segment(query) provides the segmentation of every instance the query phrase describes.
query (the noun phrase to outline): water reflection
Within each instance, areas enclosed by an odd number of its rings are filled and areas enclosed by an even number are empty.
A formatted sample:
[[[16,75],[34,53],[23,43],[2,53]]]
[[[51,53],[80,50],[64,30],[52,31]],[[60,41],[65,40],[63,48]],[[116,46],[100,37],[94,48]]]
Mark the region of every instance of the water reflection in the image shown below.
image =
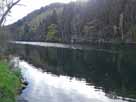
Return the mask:
[[[76,44],[68,44],[58,43],[44,42],[32,42],[18,41],[10,41],[9,43],[13,44],[24,45],[30,45],[43,47],[54,48],[60,48],[67,49],[82,50],[92,50],[105,52],[110,53],[118,53],[118,51],[112,50],[108,49],[110,50],[105,49],[105,48],[109,48],[109,44],[103,45],[102,43],[102,46],[101,44],[98,46],[97,46],[94,44],[90,46],[91,45],[83,44],[84,45]],[[104,47],[103,48],[99,48],[100,46]]]
[[[101,89],[96,89],[94,88],[96,87],[87,85],[85,81],[80,81],[74,78],[71,79],[70,77],[62,76],[56,76],[52,74],[50,74],[46,72],[42,72],[41,70],[37,69],[33,66],[24,61],[19,61],[19,66],[21,69],[22,74],[24,79],[29,82],[29,84],[25,90],[23,92],[21,96],[24,99],[28,101],[26,102],[129,102],[124,100],[118,99],[111,99],[108,97],[106,95]]]
[[[41,67],[44,71],[54,73],[52,74],[74,77],[80,79],[84,78],[85,79],[87,83],[89,83],[93,85],[98,89],[98,88],[102,89],[106,94],[107,92],[107,96],[113,98],[117,98],[114,96],[118,96],[136,98],[136,46],[134,45],[127,45],[109,46],[107,50],[115,50],[119,53],[110,53],[106,51],[86,50],[82,49],[82,50],[77,49],[75,50],[69,48],[65,49],[59,48],[49,48],[38,46],[28,45],[24,45],[15,44],[11,45],[12,49],[10,53],[12,52],[23,59],[37,67]]]

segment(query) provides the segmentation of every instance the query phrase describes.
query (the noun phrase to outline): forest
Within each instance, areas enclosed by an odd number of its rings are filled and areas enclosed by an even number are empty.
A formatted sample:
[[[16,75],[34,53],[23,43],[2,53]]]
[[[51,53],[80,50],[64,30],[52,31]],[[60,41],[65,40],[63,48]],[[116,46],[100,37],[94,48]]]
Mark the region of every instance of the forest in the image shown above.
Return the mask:
[[[40,0],[36,2],[33,0],[27,0],[26,4],[32,5],[31,3],[38,5],[42,8],[36,9],[35,7],[33,11],[21,19],[18,18],[19,14],[15,11],[16,16],[18,21],[8,25],[4,22],[8,22],[8,18],[12,12],[13,8],[17,9],[15,6],[21,6],[20,2],[24,0],[0,0],[0,102],[71,102],[94,102],[136,102],[136,31],[136,0],[79,0],[68,2],[70,3],[64,3],[64,1],[56,3],[52,0],[54,3],[50,3],[46,0],[44,1],[50,5],[42,6],[39,2]],[[20,12],[26,12],[22,10],[18,7]]]
[[[31,41],[54,42],[75,43],[79,43],[110,42],[123,42],[127,43],[134,42],[136,41],[136,14],[135,10],[136,4],[136,0],[89,0],[84,2],[80,0],[76,2],[72,2],[68,4],[58,3],[51,4],[47,6],[41,8],[27,15],[27,16],[15,23],[6,27],[10,33],[9,32],[10,37],[13,40],[26,41]]]

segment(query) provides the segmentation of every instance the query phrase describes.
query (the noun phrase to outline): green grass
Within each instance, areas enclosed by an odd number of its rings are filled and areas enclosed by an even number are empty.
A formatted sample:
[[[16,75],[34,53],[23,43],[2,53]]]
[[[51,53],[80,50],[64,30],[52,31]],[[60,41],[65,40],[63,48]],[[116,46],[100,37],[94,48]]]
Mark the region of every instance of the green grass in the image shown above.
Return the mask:
[[[11,71],[8,64],[4,61],[0,61],[0,102],[14,102],[16,101],[15,98],[19,89],[20,89],[21,85],[20,79],[18,75],[17,73],[16,75],[16,72]]]

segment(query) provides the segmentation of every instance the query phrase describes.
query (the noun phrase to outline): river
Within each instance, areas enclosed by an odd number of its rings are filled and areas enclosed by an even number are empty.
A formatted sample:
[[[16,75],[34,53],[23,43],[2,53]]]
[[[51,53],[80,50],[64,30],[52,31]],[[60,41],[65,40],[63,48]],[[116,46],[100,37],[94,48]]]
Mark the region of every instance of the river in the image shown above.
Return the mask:
[[[84,50],[85,47],[72,45],[64,45],[56,44],[51,44],[45,43],[47,44],[42,43],[42,46],[39,46],[39,43],[34,42],[30,43],[25,42],[19,42],[17,43],[11,44],[10,52],[16,56],[20,57],[18,65],[21,70],[22,75],[24,79],[28,82],[28,86],[23,91],[19,98],[18,102],[136,102],[135,98],[136,86],[135,71],[136,73],[136,59],[135,61],[136,56],[135,51],[136,51],[135,47],[131,45],[127,46],[123,45],[120,46],[108,47],[108,49],[104,49],[103,45],[100,50],[95,48],[90,47]]]

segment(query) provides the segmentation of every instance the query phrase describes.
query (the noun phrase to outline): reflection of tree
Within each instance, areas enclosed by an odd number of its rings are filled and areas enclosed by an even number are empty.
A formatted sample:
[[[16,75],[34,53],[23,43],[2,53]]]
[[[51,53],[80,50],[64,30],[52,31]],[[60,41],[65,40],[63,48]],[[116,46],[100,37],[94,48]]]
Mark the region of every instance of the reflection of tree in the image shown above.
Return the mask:
[[[23,56],[28,60],[26,61],[30,62],[36,66],[44,69],[55,74],[60,75],[60,74],[67,75],[73,77],[77,77],[78,79],[83,78],[85,78],[87,82],[93,84],[97,87],[102,87],[103,89],[106,93],[110,93],[114,92],[118,95],[122,96],[135,97],[136,83],[136,67],[136,52],[135,54],[136,48],[131,49],[128,47],[124,47],[123,45],[122,49],[119,45],[119,53],[108,53],[103,51],[83,50],[60,49],[56,48],[47,48],[32,46],[27,46],[27,48],[23,48],[20,50],[16,52],[21,55],[21,51],[25,50],[27,55]],[[18,50],[18,48],[15,49]]]

